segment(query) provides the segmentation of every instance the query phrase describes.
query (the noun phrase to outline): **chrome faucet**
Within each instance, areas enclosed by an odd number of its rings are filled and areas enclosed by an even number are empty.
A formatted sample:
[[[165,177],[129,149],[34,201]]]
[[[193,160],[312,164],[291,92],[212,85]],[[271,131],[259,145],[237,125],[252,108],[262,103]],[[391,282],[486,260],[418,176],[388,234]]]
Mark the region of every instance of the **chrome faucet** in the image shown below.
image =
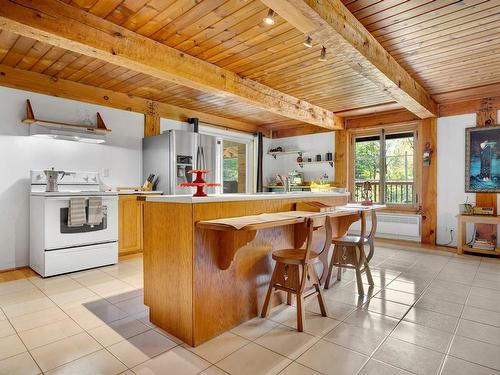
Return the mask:
[[[283,185],[284,191],[284,193],[287,193],[291,191],[291,181],[289,177],[287,176],[277,175],[277,176],[281,181]]]

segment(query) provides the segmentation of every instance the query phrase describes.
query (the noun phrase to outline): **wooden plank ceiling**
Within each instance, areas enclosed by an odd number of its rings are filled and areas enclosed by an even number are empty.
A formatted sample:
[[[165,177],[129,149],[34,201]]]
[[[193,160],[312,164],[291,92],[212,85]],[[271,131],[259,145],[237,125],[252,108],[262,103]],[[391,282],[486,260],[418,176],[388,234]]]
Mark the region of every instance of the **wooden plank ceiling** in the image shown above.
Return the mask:
[[[394,102],[391,98],[369,81],[344,64],[335,56],[329,54],[327,63],[318,61],[321,46],[315,44],[312,49],[303,47],[304,35],[277,15],[274,26],[264,25],[262,21],[268,9],[258,0],[64,0],[64,2],[191,55],[331,111],[339,112]],[[431,94],[436,94],[500,82],[500,0],[342,0],[347,7],[397,61]],[[220,116],[275,128],[294,127],[302,123],[236,101],[167,82],[99,60],[33,40],[4,30],[0,34],[0,64],[142,97]]]

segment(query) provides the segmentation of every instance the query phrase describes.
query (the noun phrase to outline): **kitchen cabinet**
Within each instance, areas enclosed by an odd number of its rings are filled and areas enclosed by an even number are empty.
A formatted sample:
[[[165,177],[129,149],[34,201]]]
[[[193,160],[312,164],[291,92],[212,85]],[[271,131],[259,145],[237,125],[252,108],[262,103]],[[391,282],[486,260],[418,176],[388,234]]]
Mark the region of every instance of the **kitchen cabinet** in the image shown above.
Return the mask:
[[[121,195],[119,198],[119,255],[124,255],[133,253],[142,252],[143,246],[143,219],[144,197],[143,195],[137,195]]]

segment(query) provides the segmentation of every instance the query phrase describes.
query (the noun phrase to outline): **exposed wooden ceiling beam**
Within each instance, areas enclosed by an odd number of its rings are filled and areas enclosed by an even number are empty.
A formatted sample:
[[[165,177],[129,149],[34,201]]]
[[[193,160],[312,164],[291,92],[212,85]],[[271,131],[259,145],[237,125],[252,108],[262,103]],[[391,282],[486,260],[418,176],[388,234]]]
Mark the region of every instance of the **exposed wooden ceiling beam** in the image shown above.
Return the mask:
[[[277,138],[281,138],[297,136],[313,134],[328,132],[328,130],[315,126],[307,125],[298,126],[285,128],[280,128],[271,130],[271,134],[270,137],[274,139]]]
[[[389,95],[404,107],[421,118],[435,117],[437,113],[437,105],[423,87],[413,79],[356,18],[343,4],[340,0],[260,0],[303,33],[312,37],[314,42],[322,44],[330,51],[330,55],[340,58],[354,70],[368,79]]]
[[[476,99],[445,103],[439,105],[439,117],[442,117],[458,115],[474,113],[478,112],[484,108],[488,108],[492,111],[496,111],[500,110],[500,96],[495,96],[493,97],[488,97],[480,99]]]
[[[396,103],[388,103],[359,108],[337,112],[335,113],[336,115],[344,118],[351,117],[366,115],[375,114],[390,111],[399,110],[404,108],[400,104],[395,102]]]
[[[462,101],[478,99],[489,97],[495,97],[500,96],[500,83],[493,84],[459,90],[443,93],[433,95],[434,100],[441,104]]]
[[[191,56],[98,17],[57,0],[0,0],[0,28],[66,49],[102,60],[164,80],[221,96],[239,100],[286,117],[329,129],[341,128],[343,124],[342,120],[329,111],[251,80],[243,78],[233,72]]]
[[[347,118],[345,121],[346,129],[352,129],[373,127],[391,124],[403,123],[412,121],[421,120],[416,115],[412,113],[407,110],[399,110],[397,111],[392,111],[383,113],[379,113],[374,115],[368,115],[351,118]]]
[[[0,65],[0,86],[4,86],[59,97],[135,112],[147,114],[155,113],[161,117],[185,122],[188,118],[198,117],[201,122],[229,129],[253,133],[263,130],[257,125],[179,107],[101,88],[61,79],[38,73]],[[271,133],[265,130],[265,135]]]

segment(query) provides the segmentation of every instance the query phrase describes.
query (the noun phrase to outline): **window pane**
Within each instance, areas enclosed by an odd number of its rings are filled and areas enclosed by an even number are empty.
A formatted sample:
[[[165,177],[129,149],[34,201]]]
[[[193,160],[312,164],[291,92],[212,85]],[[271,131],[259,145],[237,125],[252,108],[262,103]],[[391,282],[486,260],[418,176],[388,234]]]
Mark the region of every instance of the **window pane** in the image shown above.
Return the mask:
[[[395,204],[412,204],[414,201],[414,167],[413,163],[414,159],[414,137],[413,133],[406,133],[402,134],[391,134],[386,136],[385,149],[386,147],[386,165],[385,188],[385,202]]]
[[[246,172],[247,168],[246,153],[246,145],[247,144],[224,140],[223,143],[223,193],[246,193]]]
[[[375,202],[379,202],[380,198],[380,139],[377,135],[373,137],[369,137],[357,138],[355,142],[355,190],[354,199],[357,203],[363,200],[363,183],[368,180],[372,185],[371,199]]]

